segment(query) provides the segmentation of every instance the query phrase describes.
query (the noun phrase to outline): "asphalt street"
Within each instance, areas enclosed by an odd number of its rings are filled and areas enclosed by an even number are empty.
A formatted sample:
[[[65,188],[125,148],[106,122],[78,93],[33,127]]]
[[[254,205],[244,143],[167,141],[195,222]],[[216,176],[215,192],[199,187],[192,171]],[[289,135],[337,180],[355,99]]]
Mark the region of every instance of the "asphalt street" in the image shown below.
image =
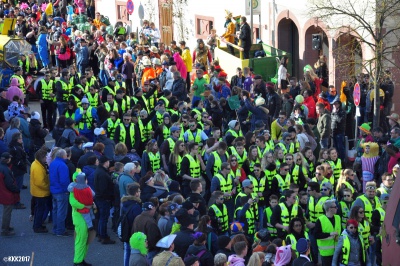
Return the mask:
[[[29,176],[25,174],[24,183],[29,188],[21,191],[21,202],[28,208],[20,210],[14,209],[12,215],[11,225],[15,229],[16,235],[12,237],[6,237],[0,236],[0,265],[10,265],[14,266],[25,265],[46,266],[73,265],[74,245],[74,240],[73,236],[67,237],[57,237],[51,233],[52,224],[45,224],[49,230],[49,233],[43,234],[34,233],[32,227],[32,222],[29,221],[31,196],[29,186]],[[116,240],[116,244],[112,245],[102,245],[96,240],[90,245],[86,261],[95,265],[123,265],[123,244],[111,230],[111,220],[109,223],[109,234],[112,239]],[[36,111],[40,112],[39,102],[30,102],[31,111]],[[46,139],[46,145],[50,147],[55,143],[49,135]],[[1,208],[0,217],[2,217],[2,206]]]

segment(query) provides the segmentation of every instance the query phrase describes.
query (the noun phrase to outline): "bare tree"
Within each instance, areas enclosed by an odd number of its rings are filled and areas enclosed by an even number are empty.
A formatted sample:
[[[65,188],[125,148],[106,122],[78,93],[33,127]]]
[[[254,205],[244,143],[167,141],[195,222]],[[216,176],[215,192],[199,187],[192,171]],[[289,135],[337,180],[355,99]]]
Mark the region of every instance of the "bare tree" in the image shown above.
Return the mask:
[[[174,0],[172,1],[173,5],[173,9],[172,14],[173,18],[173,22],[177,29],[177,35],[178,41],[184,40],[188,40],[189,34],[190,33],[189,28],[187,24],[186,16],[187,12],[188,0]]]
[[[154,1],[149,1],[144,4],[146,17],[148,17],[149,22],[155,22],[156,14],[156,6],[154,5]]]
[[[335,30],[341,28],[346,27],[347,33],[355,37],[357,41],[369,50],[372,56],[364,57],[360,66],[363,71],[369,73],[370,79],[373,84],[375,98],[374,105],[374,117],[373,121],[374,125],[379,125],[380,104],[379,93],[379,84],[383,77],[383,70],[387,67],[397,67],[395,57],[399,50],[400,24],[398,17],[400,13],[400,1],[396,0],[382,0],[378,1],[370,0],[308,0],[308,15],[311,17],[316,17],[326,23],[330,29]]]

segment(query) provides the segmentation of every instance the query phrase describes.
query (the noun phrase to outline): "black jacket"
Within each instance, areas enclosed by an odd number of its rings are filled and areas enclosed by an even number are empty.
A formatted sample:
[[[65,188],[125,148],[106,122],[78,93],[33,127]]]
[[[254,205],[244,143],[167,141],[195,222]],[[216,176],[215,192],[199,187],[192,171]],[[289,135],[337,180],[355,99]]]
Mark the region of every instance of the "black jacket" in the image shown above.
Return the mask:
[[[89,157],[94,156],[96,156],[94,152],[93,151],[89,151],[84,154],[84,155],[80,157],[77,163],[77,167],[81,169],[83,169],[84,166],[88,164],[87,162]],[[72,161],[72,156],[71,159]]]
[[[104,154],[109,160],[112,160],[114,158],[114,154],[115,142],[109,138],[105,135],[99,135],[97,138],[97,142],[101,143],[105,145]]]
[[[282,103],[281,99],[278,94],[274,91],[272,92],[267,94],[266,103],[268,111],[269,109],[269,113],[274,119],[278,118]]]
[[[180,78],[176,80],[175,79],[172,85],[171,91],[173,96],[177,97],[179,101],[185,101],[187,97],[186,87],[185,82],[183,79],[184,78]]]
[[[174,241],[175,248],[174,250],[177,255],[182,258],[184,258],[189,246],[193,244],[194,240],[193,236],[192,236],[195,232],[191,229],[186,228],[182,226],[180,231],[176,233],[176,237]]]
[[[42,147],[45,143],[45,138],[47,135],[47,130],[43,129],[41,124],[39,120],[35,119],[31,119],[29,126],[30,136],[31,134],[32,141],[31,143],[36,147]]]
[[[231,83],[231,88],[235,87],[233,86],[239,86],[237,87],[243,88],[244,80],[245,82],[245,78],[243,75],[241,78],[241,83],[240,87],[238,84],[239,78],[237,75],[234,75],[231,79],[230,85]]]
[[[241,25],[239,38],[241,41],[241,47],[243,47],[245,49],[250,49],[251,45],[252,45],[251,34],[251,30],[249,25],[247,22],[242,25]]]
[[[112,201],[114,198],[114,185],[110,176],[107,169],[100,165],[99,165],[95,171],[94,173],[94,177],[95,197],[96,200],[108,200]]]
[[[71,147],[71,159],[70,159],[75,166],[77,166],[79,159],[85,154],[84,151],[75,144]]]
[[[12,165],[11,169],[15,177],[17,177],[26,173],[27,173],[27,155],[24,150],[23,145],[19,143],[16,141],[12,142],[10,142],[9,149],[9,151],[12,156],[11,163]]]
[[[331,114],[331,125],[332,133],[335,134],[343,134],[345,133],[346,123],[346,112],[341,108],[339,108],[341,109],[334,113],[333,111]]]

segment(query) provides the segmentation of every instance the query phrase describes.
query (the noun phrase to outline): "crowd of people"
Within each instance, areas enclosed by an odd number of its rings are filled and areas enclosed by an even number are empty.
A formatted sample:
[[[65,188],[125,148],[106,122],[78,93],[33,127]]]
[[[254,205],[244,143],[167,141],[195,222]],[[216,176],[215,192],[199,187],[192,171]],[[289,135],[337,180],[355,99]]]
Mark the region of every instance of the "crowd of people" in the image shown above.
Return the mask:
[[[124,265],[278,265],[381,265],[382,224],[385,216],[385,209],[399,168],[400,148],[400,116],[390,112],[393,84],[388,71],[381,84],[382,92],[381,125],[370,126],[373,96],[368,74],[356,77],[361,86],[358,138],[354,146],[356,157],[354,163],[346,157],[345,137],[354,134],[355,109],[350,81],[339,91],[329,84],[326,61],[322,55],[314,67],[305,68],[304,77],[290,77],[288,70],[289,57],[282,57],[277,84],[266,82],[250,68],[237,68],[236,74],[228,79],[223,63],[213,59],[215,30],[207,41],[199,39],[192,53],[184,41],[163,44],[155,24],[145,20],[139,37],[117,30],[112,35],[108,33],[99,13],[93,12],[92,1],[87,1],[87,10],[81,6],[83,1],[75,0],[76,9],[93,17],[91,29],[81,32],[68,21],[61,5],[54,3],[54,16],[64,16],[68,23],[62,23],[40,10],[35,0],[29,0],[23,8],[11,4],[3,5],[3,16],[17,18],[16,33],[33,45],[30,55],[21,54],[19,65],[11,79],[9,88],[2,88],[0,94],[0,119],[3,125],[0,129],[0,202],[3,206],[1,236],[13,236],[15,232],[11,225],[11,210],[30,207],[33,232],[40,234],[51,233],[60,237],[72,236],[71,229],[75,231],[74,265],[92,265],[85,261],[89,245],[95,238],[102,244],[115,244],[117,236],[124,244]],[[35,94],[40,100],[41,112],[30,112],[28,106],[29,92],[25,91],[24,77],[42,72],[44,77],[37,83]],[[22,178],[28,173],[30,178],[31,203],[20,203],[20,190],[26,188]],[[50,150],[45,144],[45,139],[50,133],[56,144]],[[231,17],[227,17],[226,30],[230,30]],[[110,218],[115,237],[111,234],[108,226]],[[246,18],[242,16],[241,25],[247,24]]]

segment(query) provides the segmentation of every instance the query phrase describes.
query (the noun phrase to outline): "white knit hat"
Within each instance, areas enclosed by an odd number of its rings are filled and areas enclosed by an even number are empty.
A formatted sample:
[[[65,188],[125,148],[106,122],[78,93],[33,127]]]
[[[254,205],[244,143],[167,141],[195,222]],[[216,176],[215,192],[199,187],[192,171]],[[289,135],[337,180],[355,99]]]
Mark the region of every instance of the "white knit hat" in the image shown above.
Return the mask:
[[[40,114],[37,112],[33,112],[31,115],[31,119],[41,120],[40,119]]]

